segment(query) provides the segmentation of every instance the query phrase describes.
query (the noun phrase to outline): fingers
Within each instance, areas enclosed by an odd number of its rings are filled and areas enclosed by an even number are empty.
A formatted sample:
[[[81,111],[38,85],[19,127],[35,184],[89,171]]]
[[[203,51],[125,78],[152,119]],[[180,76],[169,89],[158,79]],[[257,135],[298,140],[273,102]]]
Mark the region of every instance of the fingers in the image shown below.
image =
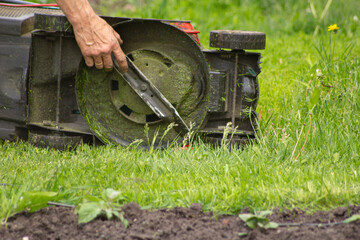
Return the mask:
[[[93,67],[94,66],[94,62],[93,58],[88,56],[84,56],[85,62],[88,67]]]
[[[114,30],[113,33],[115,36],[120,45],[124,43],[123,42],[119,34]]]
[[[113,67],[113,61],[111,57],[111,53],[109,53],[101,56],[85,57],[85,61],[87,66],[91,67],[94,66],[98,69],[105,69],[105,71],[111,71]],[[126,72],[128,68],[126,57],[118,44],[113,51],[116,61],[117,61],[121,71]]]
[[[103,59],[103,64],[105,71],[111,71],[113,67],[113,62],[111,56],[111,54],[107,54],[109,55],[103,56],[102,61]]]
[[[113,51],[115,58],[117,61],[120,68],[122,72],[126,72],[128,69],[128,67],[126,57],[120,46],[121,45],[117,45]]]
[[[123,42],[119,34],[115,31],[113,31],[116,38],[118,42],[118,43],[113,51],[115,57],[119,65],[120,69],[124,72],[125,72],[128,70],[128,66],[126,58],[126,56],[122,50],[120,46]]]
[[[105,38],[97,41],[93,36],[94,41],[90,44],[83,39],[80,34],[76,35],[76,39],[78,42],[80,48],[85,60],[85,62],[88,67],[92,67],[94,66],[98,69],[105,69],[105,71],[111,71],[113,67],[113,61],[111,55],[113,53],[116,60],[117,61],[121,71],[126,72],[128,68],[126,57],[120,46],[123,42],[119,34],[110,27],[111,31],[107,38],[103,37]]]
[[[93,57],[94,61],[94,64],[97,69],[103,69],[104,66],[102,57],[100,56],[95,56]]]

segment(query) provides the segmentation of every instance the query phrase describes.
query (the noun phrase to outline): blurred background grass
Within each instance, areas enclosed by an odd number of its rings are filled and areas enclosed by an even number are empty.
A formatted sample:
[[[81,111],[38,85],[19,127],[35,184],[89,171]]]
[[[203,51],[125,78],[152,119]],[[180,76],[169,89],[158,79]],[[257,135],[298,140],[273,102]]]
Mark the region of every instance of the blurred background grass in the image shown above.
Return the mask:
[[[356,0],[338,1],[332,1],[328,12],[321,22],[318,21],[328,1],[324,0],[313,1],[314,11],[312,11],[309,2],[305,0],[228,0],[218,1],[214,0],[204,1],[174,0],[155,0],[151,1],[143,0],[113,1],[115,0],[105,1],[98,0],[92,4],[98,9],[101,14],[113,16],[156,18],[170,19],[191,20],[196,27],[204,33],[201,36],[202,40],[206,40],[208,36],[207,32],[213,29],[248,30],[266,32],[270,37],[287,34],[287,35],[302,32],[306,34],[312,34],[319,22],[321,31],[325,32],[327,26],[334,23],[347,27],[345,34],[352,36],[358,31],[358,22],[355,17],[359,18],[360,2]],[[313,12],[316,12],[316,19]]]
[[[104,15],[122,17],[156,18],[167,19],[191,20],[196,27],[204,33],[206,33],[213,29],[234,29],[258,31],[264,31],[271,37],[280,34],[292,34],[302,32],[306,34],[312,34],[319,23],[322,32],[326,31],[326,27],[331,24],[336,23],[341,26],[346,26],[346,31],[342,33],[352,36],[359,32],[359,16],[360,2],[356,0],[332,0],[327,13],[321,21],[321,12],[325,9],[328,0],[252,0],[224,0],[220,1],[212,0],[207,1],[173,0],[91,0],[89,1],[99,14]],[[54,1],[38,0],[32,1],[45,3]],[[202,40],[206,40],[208,37],[201,34]],[[313,3],[313,9],[309,2]]]

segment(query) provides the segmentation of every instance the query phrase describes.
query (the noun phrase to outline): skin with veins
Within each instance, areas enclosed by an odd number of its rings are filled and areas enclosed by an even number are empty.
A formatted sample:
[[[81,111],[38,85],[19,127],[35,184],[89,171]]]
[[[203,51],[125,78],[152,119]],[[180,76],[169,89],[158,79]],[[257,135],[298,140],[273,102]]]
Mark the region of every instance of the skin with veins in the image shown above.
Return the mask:
[[[103,69],[110,71],[113,67],[113,62],[110,54],[113,53],[119,65],[121,70],[125,72],[128,68],[125,55],[120,46],[122,43],[120,36],[114,29],[95,13],[87,0],[56,0],[57,3],[66,16],[73,27],[76,40],[83,55],[87,66],[91,67],[94,66],[99,69]]]

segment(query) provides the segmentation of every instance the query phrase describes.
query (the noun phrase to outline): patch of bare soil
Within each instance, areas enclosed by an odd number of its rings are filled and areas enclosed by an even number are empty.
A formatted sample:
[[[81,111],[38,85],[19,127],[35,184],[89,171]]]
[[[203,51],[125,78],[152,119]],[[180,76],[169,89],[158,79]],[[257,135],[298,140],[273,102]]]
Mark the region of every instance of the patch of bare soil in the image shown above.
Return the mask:
[[[360,239],[360,221],[350,223],[327,226],[308,225],[279,227],[278,229],[262,231],[249,229],[237,216],[221,215],[215,218],[212,213],[203,213],[200,204],[194,204],[189,208],[162,209],[155,211],[141,210],[137,204],[129,203],[124,206],[125,218],[130,222],[126,230],[121,221],[110,221],[102,219],[98,219],[86,224],[77,225],[77,217],[73,212],[73,208],[57,207],[49,207],[33,213],[21,213],[9,219],[7,226],[0,227],[0,239],[6,240],[21,239],[51,239],[55,240],[66,239],[88,240],[95,239],[118,239],[135,240],[170,239],[207,239],[275,239],[279,240],[284,239]],[[353,214],[359,213],[360,206],[352,206],[348,208],[341,207],[327,212],[317,212],[311,215],[299,210],[284,211],[274,210],[273,215],[269,216],[270,220],[279,223],[323,223],[323,224],[340,222]],[[237,234],[246,232],[247,236],[241,236]]]

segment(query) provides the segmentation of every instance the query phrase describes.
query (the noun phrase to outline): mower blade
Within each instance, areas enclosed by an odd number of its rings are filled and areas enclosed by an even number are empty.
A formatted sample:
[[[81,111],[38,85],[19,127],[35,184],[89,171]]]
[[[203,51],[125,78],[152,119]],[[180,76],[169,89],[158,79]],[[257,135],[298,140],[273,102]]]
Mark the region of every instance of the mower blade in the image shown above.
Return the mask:
[[[181,130],[189,131],[188,127],[179,114],[175,108],[167,99],[147,78],[126,55],[128,65],[128,69],[125,73],[121,71],[119,66],[113,54],[112,57],[115,71],[120,75],[139,96],[152,110],[159,118],[171,122],[175,122]]]

